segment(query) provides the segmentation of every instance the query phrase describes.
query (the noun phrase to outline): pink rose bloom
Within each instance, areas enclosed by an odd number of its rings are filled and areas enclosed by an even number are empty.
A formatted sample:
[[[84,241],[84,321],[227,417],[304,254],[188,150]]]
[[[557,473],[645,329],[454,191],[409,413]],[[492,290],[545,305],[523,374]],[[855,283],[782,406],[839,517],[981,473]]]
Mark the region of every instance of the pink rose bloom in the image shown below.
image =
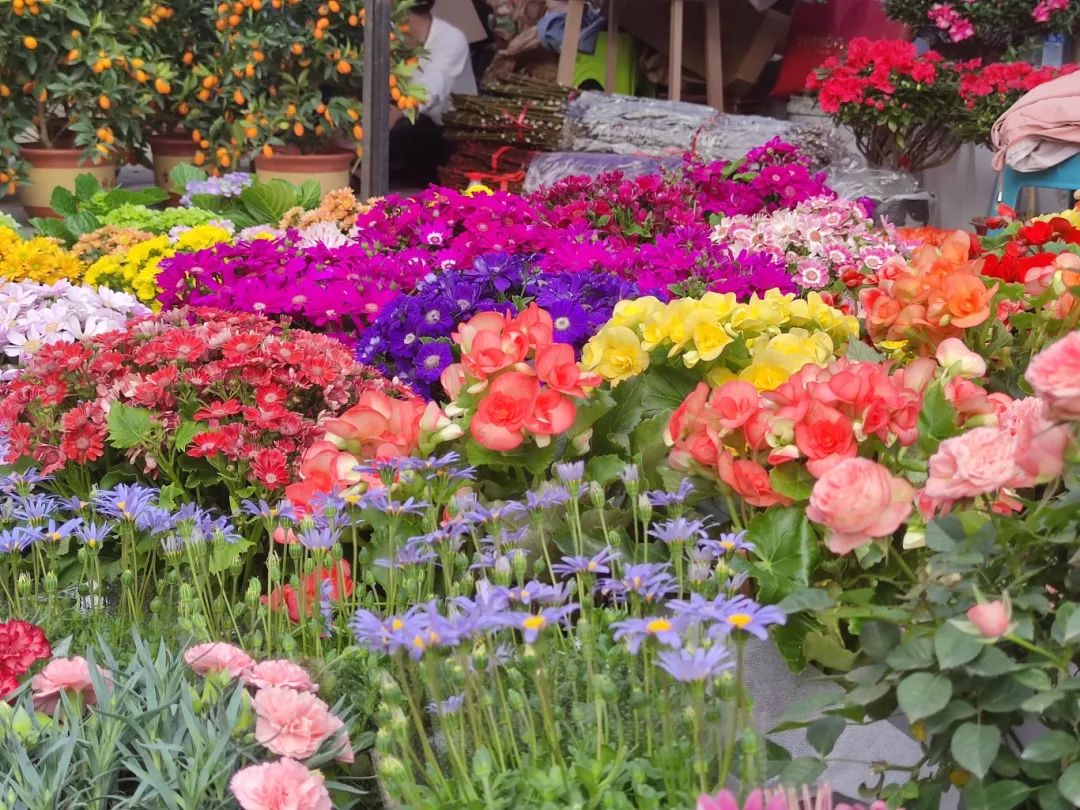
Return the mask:
[[[1009,485],[1016,488],[1032,486],[1055,478],[1063,472],[1065,455],[1071,438],[1069,427],[1065,425],[1056,425],[1046,417],[1047,406],[1044,401],[1034,396],[1012,402],[1000,412],[998,419],[998,429],[1014,437],[1016,444],[1016,464],[1019,473]]]
[[[914,489],[906,480],[892,475],[887,468],[869,459],[856,457],[843,460],[828,470],[814,485],[806,512],[809,519],[826,527],[826,543],[831,552],[845,554],[875,538],[892,534],[908,516],[912,509]]]
[[[321,772],[310,770],[302,764],[293,759],[286,758],[276,762],[249,766],[237,772],[230,781],[230,788],[242,810],[334,810]]]
[[[1080,420],[1080,332],[1074,331],[1062,339],[1054,343],[1032,358],[1025,375],[1026,380],[1031,384],[1035,394],[1047,403],[1049,417],[1071,421]]]
[[[68,658],[55,658],[31,680],[35,709],[52,715],[60,701],[60,693],[65,692],[81,695],[85,705],[94,705],[96,698],[88,662],[81,655]],[[108,672],[98,667],[99,674],[111,686],[111,679]]]
[[[243,675],[255,662],[250,656],[241,649],[233,645],[222,642],[215,642],[196,645],[188,649],[184,655],[185,660],[195,673],[205,675],[216,672],[225,672],[232,678]]]
[[[255,663],[242,675],[245,685],[261,689],[277,686],[286,687],[300,691],[313,692],[318,691],[318,687],[312,680],[308,672],[302,667],[290,661],[282,659],[276,659]]]
[[[253,707],[256,714],[255,736],[258,741],[274,754],[303,760],[314,755],[325,741],[332,737],[344,737],[342,721],[331,713],[328,705],[313,694],[281,686],[273,686],[259,690],[253,700]],[[349,747],[345,738],[340,755],[345,755],[345,749]]]
[[[967,617],[983,637],[995,639],[1007,633],[1011,616],[1011,612],[1006,604],[999,599],[989,603],[973,605],[967,612]]]

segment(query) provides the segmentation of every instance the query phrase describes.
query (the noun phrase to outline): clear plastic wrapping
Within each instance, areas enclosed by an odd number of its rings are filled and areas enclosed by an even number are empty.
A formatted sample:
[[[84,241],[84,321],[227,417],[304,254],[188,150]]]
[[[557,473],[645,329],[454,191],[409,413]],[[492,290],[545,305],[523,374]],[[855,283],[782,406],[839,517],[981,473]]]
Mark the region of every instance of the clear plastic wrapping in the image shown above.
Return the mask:
[[[618,171],[628,178],[657,173],[677,168],[682,165],[682,157],[657,157],[638,155],[624,155],[581,152],[539,153],[529,165],[523,188],[527,194],[571,176],[585,176],[593,178],[607,172]]]

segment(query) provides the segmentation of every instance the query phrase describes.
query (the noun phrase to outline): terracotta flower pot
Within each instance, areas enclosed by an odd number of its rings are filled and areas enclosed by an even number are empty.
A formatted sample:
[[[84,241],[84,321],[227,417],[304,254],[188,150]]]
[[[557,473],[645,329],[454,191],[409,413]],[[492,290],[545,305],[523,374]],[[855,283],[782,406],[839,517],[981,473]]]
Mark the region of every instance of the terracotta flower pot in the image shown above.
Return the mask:
[[[171,171],[179,164],[193,164],[194,158],[198,148],[189,135],[182,132],[171,133],[171,134],[150,136],[148,140],[151,150],[156,185],[179,200],[179,195],[173,186],[170,176]]]
[[[56,187],[61,187],[74,191],[76,177],[81,174],[92,174],[104,188],[109,189],[115,185],[117,166],[116,161],[104,161],[96,164],[83,159],[83,150],[66,148],[45,148],[38,146],[22,146],[21,155],[30,166],[28,173],[29,183],[20,189],[20,200],[29,215],[33,217],[60,217],[50,206],[51,195]]]
[[[349,186],[350,171],[354,156],[353,152],[342,152],[322,154],[277,153],[271,156],[259,155],[254,159],[257,177],[260,182],[265,182],[275,179],[282,179],[297,185],[309,180],[318,181],[323,195],[331,191]]]

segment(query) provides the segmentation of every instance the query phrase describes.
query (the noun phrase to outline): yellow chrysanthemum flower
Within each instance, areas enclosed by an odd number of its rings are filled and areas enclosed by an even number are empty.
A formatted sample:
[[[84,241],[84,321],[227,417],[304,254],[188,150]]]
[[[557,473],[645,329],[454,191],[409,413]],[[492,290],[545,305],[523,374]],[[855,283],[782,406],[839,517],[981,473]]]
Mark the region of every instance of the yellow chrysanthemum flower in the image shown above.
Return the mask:
[[[64,280],[78,282],[82,276],[86,266],[74,255],[51,238],[39,237],[24,240],[12,228],[0,227],[0,277],[13,281],[26,280],[46,284]]]

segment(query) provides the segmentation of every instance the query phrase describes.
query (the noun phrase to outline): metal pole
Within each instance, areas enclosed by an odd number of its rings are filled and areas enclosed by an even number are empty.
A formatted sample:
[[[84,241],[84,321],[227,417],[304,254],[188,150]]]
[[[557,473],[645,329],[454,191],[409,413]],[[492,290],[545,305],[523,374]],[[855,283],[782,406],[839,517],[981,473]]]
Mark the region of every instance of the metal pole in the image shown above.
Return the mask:
[[[389,83],[390,67],[391,0],[367,0],[364,39],[364,56],[362,88],[363,94],[363,154],[361,160],[361,194],[364,199],[386,195],[389,189],[389,133],[390,97]]]

